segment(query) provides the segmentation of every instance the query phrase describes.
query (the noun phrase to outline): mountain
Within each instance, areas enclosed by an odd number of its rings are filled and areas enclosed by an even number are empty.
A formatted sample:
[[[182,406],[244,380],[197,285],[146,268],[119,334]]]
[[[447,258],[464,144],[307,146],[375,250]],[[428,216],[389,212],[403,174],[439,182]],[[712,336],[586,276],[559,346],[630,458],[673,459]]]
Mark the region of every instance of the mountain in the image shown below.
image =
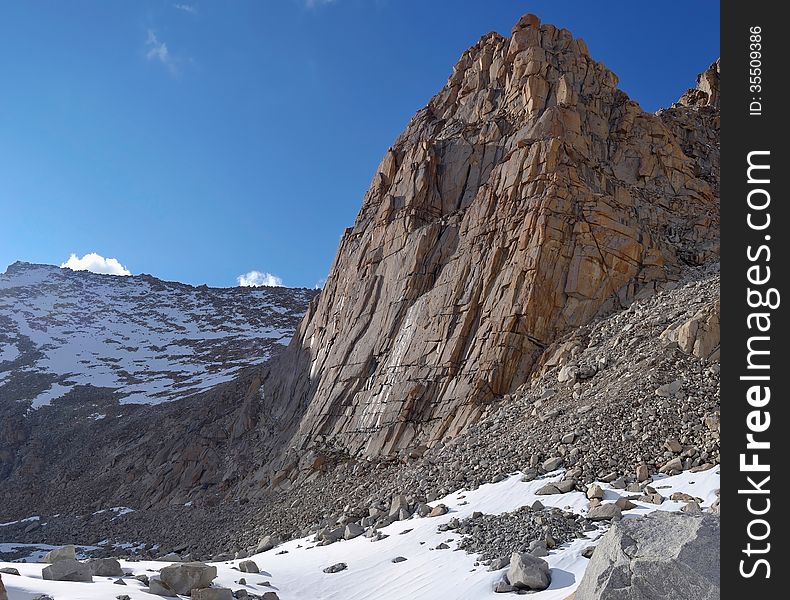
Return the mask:
[[[259,421],[252,406],[258,396],[248,393],[261,365],[283,350],[317,290],[278,287],[218,289],[163,281],[147,275],[122,277],[16,262],[0,278],[0,517],[54,505],[68,511],[110,497],[132,504],[165,501],[209,480],[220,482],[224,448]]]
[[[85,393],[85,387],[100,388],[123,404],[154,404],[183,398],[232,379],[242,367],[263,363],[287,345],[315,290],[278,287],[216,289],[162,281],[147,275],[123,277],[17,262],[0,275],[0,403],[30,401],[33,410],[72,393]]]
[[[134,559],[160,557],[168,551],[225,562],[251,556],[284,571],[282,597],[295,597],[444,597],[436,579],[453,589],[446,597],[488,597],[496,585],[510,590],[501,573],[511,552],[545,551],[558,579],[545,598],[565,598],[580,580],[588,547],[617,516],[669,509],[688,512],[688,540],[718,512],[719,416],[719,61],[671,107],[649,114],[617,87],[617,78],[567,31],[524,15],[507,37],[490,32],[462,55],[445,86],[419,111],[383,157],[353,226],[345,231],[323,292],[310,303],[287,348],[260,366],[243,367],[232,380],[185,399],[154,405],[113,404],[99,421],[91,404],[76,415],[68,398],[25,415],[4,430],[8,439],[33,422],[38,433],[70,415],[69,429],[20,441],[12,475],[0,484],[0,515],[15,519],[2,530],[9,539],[37,544],[78,540],[106,554],[128,553]],[[649,539],[664,539],[650,528],[663,526],[660,518],[645,524]],[[474,561],[450,550],[449,543],[480,555]],[[416,567],[398,574],[397,557]],[[712,558],[719,546],[708,542]]]
[[[545,349],[562,335],[659,291],[674,287],[688,269],[719,260],[719,159],[718,62],[700,77],[700,85],[672,107],[651,115],[617,88],[617,76],[590,56],[584,41],[529,14],[516,23],[510,38],[490,32],[462,55],[445,86],[414,117],[382,159],[353,226],[345,231],[323,292],[301,324],[287,351],[272,364],[264,384],[267,408],[289,426],[287,446],[305,451],[319,438],[351,455],[395,454],[452,439],[527,382]],[[278,478],[288,477],[294,461],[286,459]]]

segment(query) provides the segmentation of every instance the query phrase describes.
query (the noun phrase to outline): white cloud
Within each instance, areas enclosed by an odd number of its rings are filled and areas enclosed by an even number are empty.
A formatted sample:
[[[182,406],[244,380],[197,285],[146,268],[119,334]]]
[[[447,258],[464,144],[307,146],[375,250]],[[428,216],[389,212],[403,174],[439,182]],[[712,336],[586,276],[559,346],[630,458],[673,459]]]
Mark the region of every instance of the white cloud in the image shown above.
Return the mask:
[[[147,33],[147,39],[145,44],[148,49],[146,53],[146,59],[160,62],[163,65],[174,75],[178,72],[175,58],[171,55],[165,42],[159,40],[156,34],[153,30],[149,29]]]
[[[89,271],[95,273],[128,276],[132,273],[124,267],[116,258],[106,258],[96,253],[91,253],[85,254],[82,258],[78,258],[76,254],[72,253],[67,261],[60,265],[61,268],[68,268],[77,271]]]
[[[323,289],[324,285],[325,285],[327,280],[326,278],[323,278],[318,280],[314,286],[314,289]]]
[[[196,13],[196,7],[193,5],[182,3],[173,4],[173,7],[178,10],[192,14]]]
[[[283,286],[283,280],[279,277],[270,273],[253,270],[237,277],[238,285],[244,287],[270,286],[277,287]]]

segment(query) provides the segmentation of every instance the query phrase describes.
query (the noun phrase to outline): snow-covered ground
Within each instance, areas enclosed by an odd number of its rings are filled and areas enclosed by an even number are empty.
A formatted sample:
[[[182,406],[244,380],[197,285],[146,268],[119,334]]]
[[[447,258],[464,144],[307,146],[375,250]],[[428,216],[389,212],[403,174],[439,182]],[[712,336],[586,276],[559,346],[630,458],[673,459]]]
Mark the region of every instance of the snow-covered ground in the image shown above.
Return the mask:
[[[12,386],[15,400],[32,400],[33,410],[50,403],[78,385],[112,388],[121,393],[123,403],[156,403],[178,399],[232,379],[241,367],[264,362],[275,348],[288,343],[314,292],[304,289],[274,288],[206,288],[161,281],[148,276],[121,277],[74,271],[53,266],[16,263],[0,276],[0,399],[3,386]],[[43,383],[12,385],[33,376],[44,376]]]
[[[495,515],[511,511],[540,499],[543,504],[583,513],[587,511],[587,499],[579,492],[538,497],[535,493],[548,479],[520,482],[521,474],[515,474],[496,484],[487,484],[474,491],[456,492],[441,500],[450,510],[449,514],[434,518],[415,518],[396,522],[381,530],[390,536],[377,542],[362,537],[325,546],[315,546],[310,537],[290,541],[268,552],[251,557],[262,569],[259,575],[241,573],[234,568],[239,561],[216,563],[218,574],[215,585],[236,590],[244,588],[250,593],[276,592],[281,600],[477,600],[509,597],[492,591],[495,585],[506,571],[489,572],[484,566],[475,567],[475,556],[454,550],[457,544],[449,541],[450,549],[436,550],[437,545],[450,539],[458,541],[462,537],[452,531],[437,532],[437,527],[455,517],[462,519],[477,511]],[[126,587],[112,583],[114,578],[94,578],[94,583],[49,582],[41,579],[42,563],[0,563],[0,567],[12,566],[20,570],[21,576],[2,575],[11,600],[29,599],[38,594],[47,593],[56,599],[111,599],[122,593],[139,600],[155,598],[137,580],[126,578]],[[529,595],[535,600],[562,600],[572,593],[581,580],[588,561],[580,553],[604,532],[599,530],[552,551],[546,559],[551,567],[552,583],[548,590]],[[656,479],[652,485],[667,499],[673,492],[683,492],[703,499],[702,507],[707,510],[716,498],[720,477],[717,467],[706,471]],[[656,510],[679,510],[684,504],[667,500],[659,506],[637,502],[638,508],[625,512],[625,519]],[[160,562],[121,562],[129,573],[151,575],[165,564]],[[603,485],[606,503],[631,494]],[[334,574],[323,573],[323,569],[339,562],[347,563],[348,569]],[[391,563],[392,559],[399,556],[407,558],[405,562]],[[246,579],[247,586],[237,584],[241,576]]]

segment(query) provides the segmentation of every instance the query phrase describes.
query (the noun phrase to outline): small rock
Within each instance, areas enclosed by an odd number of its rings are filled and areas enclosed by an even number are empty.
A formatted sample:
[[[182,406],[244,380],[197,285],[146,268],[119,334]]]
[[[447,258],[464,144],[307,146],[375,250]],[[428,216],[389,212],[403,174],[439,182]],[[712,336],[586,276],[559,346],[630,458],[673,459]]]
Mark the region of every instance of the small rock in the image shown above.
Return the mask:
[[[660,473],[671,474],[674,472],[682,472],[683,468],[683,463],[681,457],[675,457],[660,468]]]
[[[339,572],[347,569],[347,563],[340,562],[325,568],[323,570],[324,573],[328,573],[330,574]]]
[[[447,513],[449,509],[443,504],[439,504],[430,511],[427,517],[435,517],[443,515]]]
[[[659,386],[655,391],[655,394],[660,397],[671,397],[678,393],[682,388],[682,381],[678,379],[670,383]]]
[[[565,434],[561,439],[561,443],[564,444],[572,444],[574,441],[576,437],[575,433],[571,432],[572,433]]]
[[[663,496],[657,493],[648,493],[643,495],[638,498],[639,501],[653,504],[658,505],[662,504],[664,500]]]
[[[241,572],[248,573],[254,573],[256,574],[260,572],[260,570],[256,562],[252,560],[244,560],[239,563],[238,567]]]
[[[405,557],[399,556],[394,558],[393,558],[391,562],[394,563],[398,563],[403,562],[407,560]]]
[[[669,439],[664,442],[664,447],[667,451],[675,453],[679,453],[683,451],[683,446],[675,439]]]
[[[586,495],[588,499],[603,499],[604,495],[603,488],[597,484],[593,484],[588,487]]]
[[[638,482],[642,482],[649,479],[649,470],[648,466],[644,464],[641,464],[636,467],[636,478]]]
[[[504,581],[499,581],[494,588],[494,592],[499,593],[507,593],[511,592],[516,591],[516,588]]]
[[[543,462],[542,469],[547,472],[551,472],[555,470],[560,467],[563,463],[563,458],[559,457],[552,457]]]
[[[622,517],[621,509],[616,504],[609,503],[605,504],[602,504],[589,510],[587,518],[592,521],[601,521],[605,520],[618,519]]]
[[[701,514],[702,510],[700,506],[697,502],[693,501],[685,504],[681,509],[682,512],[694,514]]]
[[[615,501],[615,505],[622,511],[630,510],[636,508],[637,506],[627,498],[619,498]]]
[[[587,559],[591,558],[595,550],[595,546],[588,546],[582,551],[581,556]]]

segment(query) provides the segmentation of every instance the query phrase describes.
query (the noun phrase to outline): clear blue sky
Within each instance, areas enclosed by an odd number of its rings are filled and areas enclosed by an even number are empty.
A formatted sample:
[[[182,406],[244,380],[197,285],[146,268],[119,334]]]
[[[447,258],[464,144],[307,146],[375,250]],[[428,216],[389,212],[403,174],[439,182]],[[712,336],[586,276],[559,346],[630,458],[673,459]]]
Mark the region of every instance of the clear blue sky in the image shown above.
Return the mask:
[[[327,274],[343,229],[352,223],[379,160],[412,115],[443,85],[461,53],[489,30],[507,34],[520,15],[528,11],[585,39],[593,56],[619,74],[621,87],[649,111],[672,103],[719,54],[719,2],[707,0],[652,3],[628,1],[380,0],[137,1],[71,0],[67,2],[7,0],[0,3],[0,272],[14,260],[60,264],[72,253],[115,257],[131,271],[194,284],[232,286],[237,275],[254,269],[275,273],[288,285],[311,287]]]

